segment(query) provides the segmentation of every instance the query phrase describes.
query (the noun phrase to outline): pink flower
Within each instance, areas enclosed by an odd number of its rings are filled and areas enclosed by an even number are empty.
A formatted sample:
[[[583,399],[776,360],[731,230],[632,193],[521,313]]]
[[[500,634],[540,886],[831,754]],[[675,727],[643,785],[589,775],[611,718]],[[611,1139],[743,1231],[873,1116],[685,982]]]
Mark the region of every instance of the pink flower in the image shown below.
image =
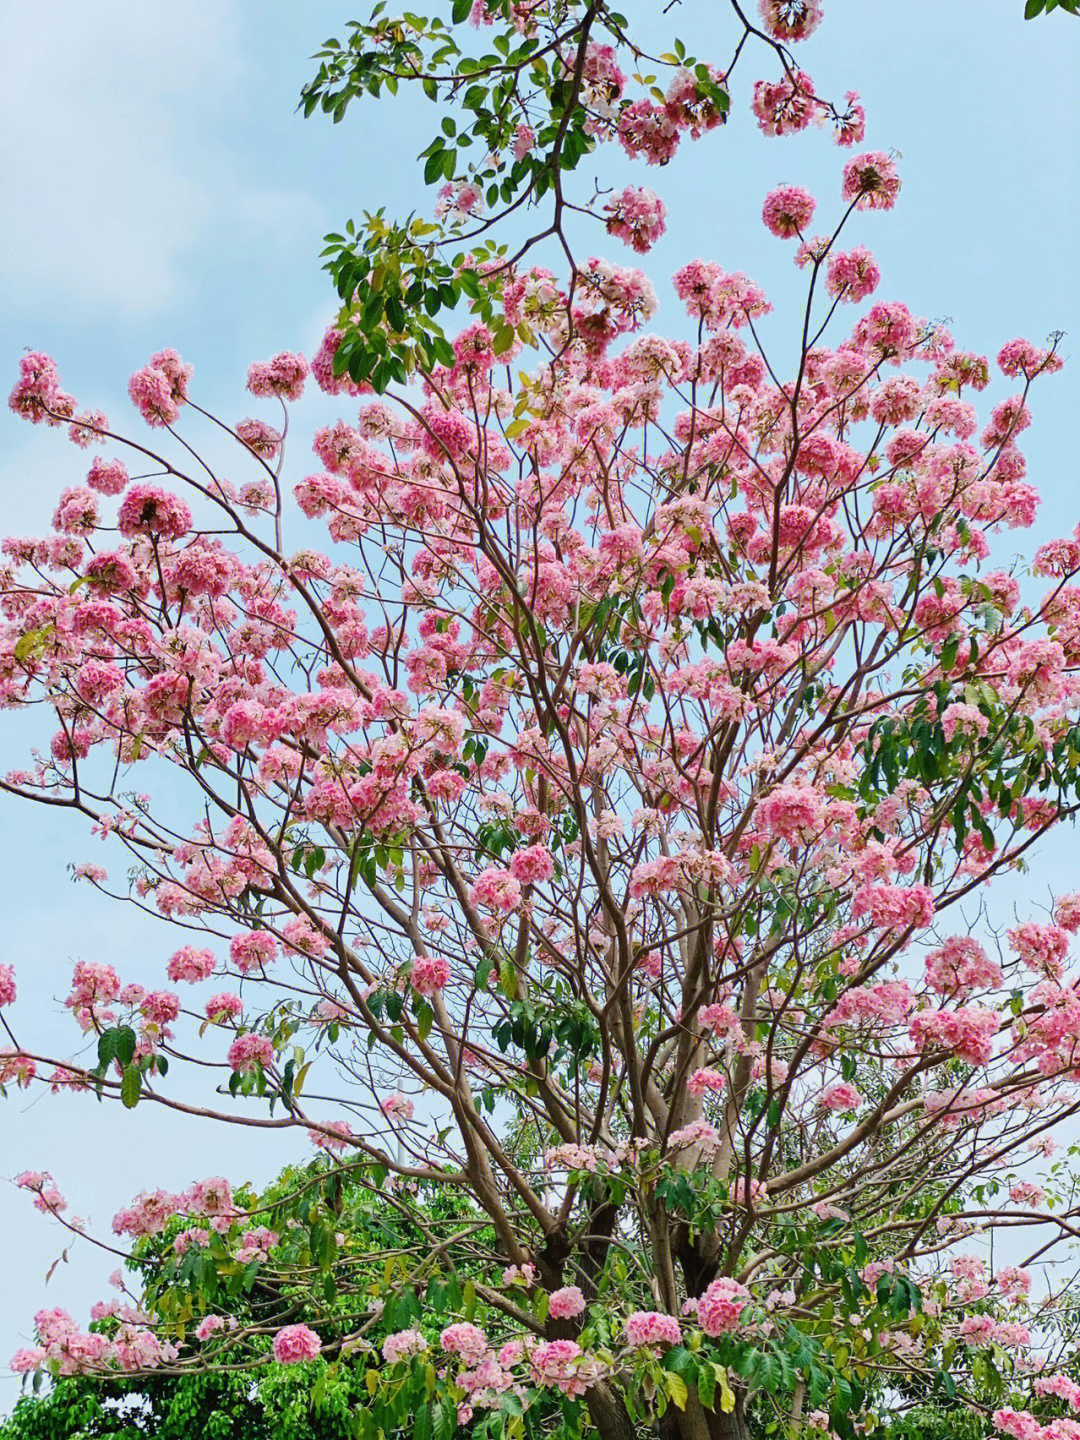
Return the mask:
[[[1069,943],[1068,933],[1058,926],[1027,922],[1008,931],[1008,941],[1028,969],[1056,978],[1062,974]]]
[[[321,1350],[321,1341],[316,1333],[302,1323],[284,1327],[277,1332],[272,1343],[273,1358],[279,1363],[286,1364],[295,1364],[315,1359]]]
[[[816,208],[816,201],[803,187],[783,184],[768,194],[764,203],[762,217],[767,229],[778,238],[789,238],[801,234],[808,228]]]
[[[120,460],[106,460],[96,456],[87,475],[87,485],[102,494],[113,496],[120,494],[129,482],[129,476],[126,468]]]
[[[1077,933],[1080,929],[1080,894],[1072,893],[1058,897],[1054,909],[1054,918],[1057,925],[1071,934]]]
[[[809,37],[817,27],[822,18],[822,5],[819,0],[759,0],[758,8],[764,27],[773,38],[782,43],[797,42]]]
[[[253,971],[259,970],[276,960],[278,953],[278,944],[274,936],[267,930],[242,932],[234,936],[230,942],[230,961],[240,973],[245,975]]]
[[[169,959],[167,970],[168,978],[175,983],[179,982],[196,983],[210,977],[216,966],[216,958],[209,950],[198,950],[190,946],[184,946]]]
[[[551,1293],[549,1304],[549,1315],[553,1318],[571,1318],[580,1314],[584,1311],[586,1302],[582,1292],[578,1286],[566,1286]]]
[[[519,124],[516,129],[512,146],[512,152],[516,160],[522,160],[532,149],[536,142],[536,135],[532,127],[525,124]]]
[[[930,1049],[939,1048],[953,1051],[960,1058],[979,1065],[987,1063],[993,1054],[993,1039],[999,1029],[1000,1021],[996,1012],[979,1006],[968,1006],[952,1011],[929,1009],[920,1011],[909,1021],[908,1032],[915,1049],[920,1052]]]
[[[1044,1205],[1046,1198],[1045,1191],[1040,1187],[1030,1182],[1020,1181],[1013,1184],[1010,1189],[1009,1196],[1011,1202],[1031,1208],[1040,1208]]]
[[[799,132],[811,124],[818,106],[811,77],[803,72],[795,71],[792,76],[778,82],[758,81],[754,83],[752,107],[760,129],[767,135],[774,136]]]
[[[831,252],[828,258],[826,272],[826,289],[830,295],[844,302],[856,303],[873,293],[880,281],[880,271],[872,254],[866,247],[858,246],[847,252]]]
[[[120,533],[127,536],[144,535],[159,539],[178,539],[190,530],[192,522],[191,512],[183,501],[156,485],[142,484],[130,488],[122,502],[118,515],[118,526]]]
[[[169,1024],[179,1016],[181,1006],[179,997],[173,992],[161,991],[146,993],[139,1002],[142,1015],[150,1023],[156,1026],[163,1026]]]
[[[16,996],[16,989],[15,972],[11,966],[0,964],[0,1006],[5,1006],[14,1003]]]
[[[235,1039],[228,1051],[227,1062],[233,1071],[239,1073],[250,1073],[259,1068],[267,1068],[272,1064],[274,1057],[273,1044],[268,1037],[258,1035],[252,1032],[248,1032]]]
[[[863,1102],[863,1097],[854,1086],[842,1081],[833,1084],[822,1090],[818,1097],[817,1103],[822,1108],[829,1111],[845,1112],[857,1110]]]
[[[129,381],[129,395],[146,422],[152,426],[170,425],[178,418],[180,407],[187,399],[187,387],[192,371],[191,367],[184,364],[174,350],[165,350],[152,357],[150,364],[134,374]]]
[[[748,1289],[729,1277],[719,1277],[713,1280],[699,1299],[697,1311],[698,1321],[705,1334],[713,1337],[738,1329],[741,1313],[751,1298]]]
[[[760,801],[757,808],[757,814],[763,826],[773,834],[790,841],[818,837],[822,827],[826,798],[808,786],[790,784],[778,786]]]
[[[854,203],[856,209],[891,209],[895,204],[901,185],[894,161],[882,152],[867,152],[850,160],[844,167],[842,193],[844,200]]]
[[[606,227],[608,233],[622,239],[638,253],[646,253],[664,233],[666,212],[663,202],[650,189],[630,186],[609,200],[605,206],[607,216]]]
[[[253,419],[246,419],[236,423],[235,432],[238,437],[255,455],[267,460],[274,458],[282,442],[282,434],[264,422]]]
[[[725,1084],[725,1077],[721,1072],[707,1068],[701,1068],[694,1071],[690,1076],[687,1082],[687,1090],[692,1096],[699,1097],[707,1091],[717,1094],[723,1091]]]
[[[550,851],[544,845],[533,845],[515,852],[511,860],[510,872],[514,879],[522,885],[540,883],[550,880],[554,873],[554,861]]]
[[[682,1338],[681,1328],[676,1318],[670,1315],[656,1312],[638,1312],[633,1313],[627,1318],[625,1329],[627,1343],[635,1347],[652,1346],[671,1346],[678,1345]]]
[[[902,930],[909,927],[924,928],[932,923],[934,911],[933,893],[926,885],[902,886],[869,884],[857,890],[852,900],[851,913],[853,920],[867,914],[875,927]]]
[[[521,889],[518,881],[511,872],[496,866],[490,866],[481,872],[470,889],[469,897],[472,904],[505,915],[516,909],[521,902]]]
[[[248,389],[253,395],[267,397],[277,395],[283,399],[296,400],[301,398],[305,379],[309,371],[308,363],[302,355],[284,352],[275,356],[268,362],[255,363],[249,368],[247,380]]]
[[[324,1149],[330,1152],[340,1152],[347,1148],[352,1139],[352,1132],[347,1122],[343,1121],[328,1122],[322,1129],[309,1129],[308,1134],[312,1144],[317,1148]]]
[[[597,1363],[586,1360],[578,1344],[570,1339],[538,1343],[529,1354],[529,1364],[534,1382],[539,1386],[553,1386],[570,1397],[583,1395],[598,1373]]]
[[[213,1177],[198,1182],[192,1186],[187,1196],[188,1213],[210,1217],[226,1214],[232,1209],[232,1195],[229,1181],[222,1177]]]
[[[1002,983],[1003,976],[1000,967],[988,958],[980,945],[968,935],[948,938],[942,946],[929,953],[925,959],[927,982],[935,990],[944,995],[964,997],[975,990],[994,988]]]
[[[413,963],[410,975],[410,981],[414,990],[420,995],[429,996],[436,994],[442,990],[450,979],[450,967],[448,961],[440,956],[423,955],[416,958]]]
[[[170,384],[166,376],[148,365],[131,376],[128,387],[130,398],[146,422],[152,426],[170,426],[179,417],[179,406],[173,398]]]
[[[456,1355],[470,1368],[480,1364],[489,1350],[488,1341],[483,1331],[471,1323],[463,1322],[451,1325],[443,1330],[440,1336],[440,1345],[445,1352]]]
[[[398,1092],[394,1092],[379,1102],[379,1108],[387,1118],[408,1121],[412,1119],[415,1112],[415,1107],[412,1101]]]
[[[619,116],[617,133],[620,144],[632,159],[642,155],[648,164],[666,164],[676,152],[680,139],[679,128],[666,112],[648,99],[640,99],[627,106]]]
[[[386,1363],[393,1364],[421,1353],[428,1348],[428,1343],[421,1333],[412,1328],[390,1334],[383,1342],[382,1353]]]
[[[243,1012],[243,1002],[239,996],[227,993],[212,996],[207,1002],[205,1008],[205,1013],[208,1019],[215,1023],[220,1023],[227,1018],[235,1018]]]

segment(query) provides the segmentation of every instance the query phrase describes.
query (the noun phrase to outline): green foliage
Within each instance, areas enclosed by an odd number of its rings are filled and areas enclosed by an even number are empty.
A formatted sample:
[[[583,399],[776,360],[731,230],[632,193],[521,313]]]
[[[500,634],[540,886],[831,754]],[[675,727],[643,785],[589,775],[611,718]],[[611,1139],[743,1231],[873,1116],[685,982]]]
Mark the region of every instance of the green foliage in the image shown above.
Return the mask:
[[[1026,0],[1024,14],[1026,20],[1030,20],[1042,14],[1048,14],[1057,9],[1074,16],[1080,15],[1080,0]]]
[[[437,222],[415,218],[391,223],[380,210],[327,236],[323,256],[343,307],[336,323],[344,334],[334,358],[335,374],[370,384],[379,393],[414,374],[454,360],[438,317],[465,303],[493,331],[495,356],[507,354],[517,341],[535,343],[529,324],[509,322],[501,303],[502,285],[510,265],[545,236],[562,236],[565,179],[595,147],[582,94],[581,60],[588,42],[625,43],[626,18],[602,2],[575,10],[557,5],[539,19],[535,32],[523,36],[504,14],[486,34],[487,53],[468,53],[470,0],[453,0],[448,17],[386,13],[385,0],[378,0],[367,22],[349,21],[344,39],[329,38],[315,56],[319,68],[301,93],[300,107],[306,117],[320,111],[340,123],[353,100],[393,98],[401,87],[417,89],[439,108],[439,129],[418,156],[425,186],[441,187],[468,180],[487,215],[450,214]],[[514,255],[490,240],[454,254],[447,247],[475,239],[509,213],[549,203],[553,214]],[[676,40],[672,51],[654,62],[672,70],[684,68],[694,73],[699,99],[723,117],[729,108],[728,94],[709,71]],[[518,126],[527,124],[536,138],[527,152],[513,153]],[[644,88],[662,96],[651,77],[637,77]]]

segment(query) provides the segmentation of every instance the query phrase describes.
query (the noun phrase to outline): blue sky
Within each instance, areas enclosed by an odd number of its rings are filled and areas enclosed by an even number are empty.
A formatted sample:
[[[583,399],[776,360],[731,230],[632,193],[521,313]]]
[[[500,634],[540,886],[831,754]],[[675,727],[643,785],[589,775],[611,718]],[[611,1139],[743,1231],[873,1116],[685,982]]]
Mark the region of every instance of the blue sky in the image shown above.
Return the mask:
[[[430,105],[356,106],[342,126],[300,118],[294,107],[314,49],[350,17],[346,0],[139,0],[40,0],[7,10],[0,68],[0,212],[7,218],[0,262],[0,357],[11,379],[24,347],[49,350],[80,403],[129,419],[125,380],[155,349],[173,345],[195,367],[198,400],[232,419],[249,412],[242,387],[247,365],[283,349],[313,350],[334,308],[317,257],[322,235],[367,207],[403,213],[428,203],[414,157],[436,128]],[[1025,25],[1019,0],[826,0],[826,23],[799,56],[825,95],[859,88],[868,112],[868,146],[900,151],[904,191],[891,216],[860,216],[854,237],[874,249],[884,276],[879,296],[905,300],[917,314],[950,319],[960,346],[993,355],[1004,340],[1065,329],[1066,373],[1039,383],[1025,452],[1044,503],[1031,544],[1070,531],[1080,518],[1073,426],[1080,399],[1080,291],[1073,257],[1080,219],[1075,110],[1080,21],[1059,14]],[[262,1182],[298,1153],[296,1143],[174,1122],[147,1105],[129,1113],[79,1097],[29,1099],[17,1092],[0,1109],[0,1232],[8,1237],[0,1313],[0,1365],[28,1337],[33,1310],[61,1303],[82,1319],[116,1261],[82,1243],[44,1284],[64,1240],[5,1179],[24,1167],[51,1168],[76,1213],[107,1233],[111,1214],[141,1188],[179,1187],[213,1172]],[[68,883],[67,862],[102,858],[102,848],[68,819],[0,799],[0,958],[17,966],[19,1037],[69,1054],[77,1037],[61,1003],[76,959],[109,960],[129,979],[157,976],[174,944],[168,930]],[[698,254],[754,276],[777,305],[770,332],[779,337],[797,292],[790,248],[768,236],[759,222],[761,199],[779,181],[805,183],[822,201],[821,226],[836,207],[842,158],[824,132],[764,141],[747,112],[747,84],[760,73],[751,62],[736,87],[731,125],[685,151],[659,176],[602,151],[607,177],[658,187],[669,208],[669,232],[647,262],[663,302],[655,326],[679,325],[665,275]],[[1,412],[3,533],[44,533],[60,486],[80,481],[83,457],[56,436],[23,425]],[[720,0],[686,0],[661,22],[659,0],[624,0],[662,45],[676,33],[702,58],[724,57],[701,37]],[[1071,835],[1037,866],[1028,888],[1080,888]],[[3,768],[19,765],[29,744],[46,738],[25,717],[0,716]],[[0,1412],[14,1402],[18,1384],[0,1368]],[[309,430],[335,412],[318,400],[301,423]],[[629,258],[613,240],[598,247],[617,261]],[[311,466],[294,450],[297,479]]]

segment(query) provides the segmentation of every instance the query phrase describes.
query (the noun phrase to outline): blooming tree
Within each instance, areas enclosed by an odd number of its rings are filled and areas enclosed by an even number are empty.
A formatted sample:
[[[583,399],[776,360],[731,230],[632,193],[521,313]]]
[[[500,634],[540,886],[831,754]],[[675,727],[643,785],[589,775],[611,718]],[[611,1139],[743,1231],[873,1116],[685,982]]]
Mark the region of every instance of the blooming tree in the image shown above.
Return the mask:
[[[1024,1263],[991,1269],[964,1239],[1000,1226],[1045,1259],[1080,1216],[1050,1133],[1080,1110],[1080,994],[1068,966],[1080,895],[995,933],[980,899],[1080,803],[1080,536],[1041,545],[1028,566],[991,557],[1037,508],[1020,445],[1032,382],[1060,368],[1057,346],[1009,340],[996,358],[1014,393],[979,416],[991,363],[876,291],[881,277],[861,227],[896,203],[901,178],[885,153],[841,156],[835,195],[822,202],[791,185],[763,197],[763,223],[801,272],[790,369],[761,345],[767,297],[747,275],[695,258],[673,276],[686,334],[653,332],[658,293],[642,270],[566,250],[564,274],[484,245],[456,261],[382,233],[331,258],[345,305],[309,369],[352,413],[316,434],[317,472],[286,475],[286,433],[310,366],[291,352],[251,366],[247,387],[274,417],[227,423],[199,407],[191,366],[164,349],[128,385],[146,429],[130,435],[75,404],[50,357],[26,354],[10,403],[23,416],[105,450],[58,500],[52,536],[4,542],[0,696],[47,715],[47,746],[2,781],[7,792],[74,812],[132,856],[126,885],[85,863],[80,878],[171,923],[156,990],[91,959],[76,964],[67,1003],[83,1044],[62,1057],[42,1055],[2,967],[5,1086],[64,1090],[311,1138],[316,1158],[288,1192],[259,1197],[217,1177],[141,1195],[113,1220],[141,1286],[130,1306],[105,1305],[85,1332],[61,1309],[36,1316],[39,1344],[14,1357],[20,1372],[137,1375],[280,1364],[363,1369],[356,1433],[662,1435],[716,1440],[768,1426],[849,1436],[906,1392],[967,1404],[1015,1440],[1073,1436],[1080,1405],[1063,1303],[1043,1302]],[[605,8],[508,3],[472,7],[530,45],[558,24],[541,88],[561,115],[527,190],[576,135],[585,155],[613,135],[649,160],[710,125],[727,72],[677,69],[662,101],[624,98],[618,52],[589,30]],[[784,48],[810,31],[818,6],[764,2],[761,33],[783,60],[780,79],[755,86],[753,107],[765,129],[800,128],[824,108]],[[659,201],[630,189],[603,207],[609,231],[645,251],[663,221]],[[426,293],[437,263],[475,313],[452,341],[432,331]],[[407,1229],[398,1251],[377,1268],[345,1180]],[[38,1209],[77,1231],[51,1174],[17,1177]],[[375,19],[386,51],[407,23]]]

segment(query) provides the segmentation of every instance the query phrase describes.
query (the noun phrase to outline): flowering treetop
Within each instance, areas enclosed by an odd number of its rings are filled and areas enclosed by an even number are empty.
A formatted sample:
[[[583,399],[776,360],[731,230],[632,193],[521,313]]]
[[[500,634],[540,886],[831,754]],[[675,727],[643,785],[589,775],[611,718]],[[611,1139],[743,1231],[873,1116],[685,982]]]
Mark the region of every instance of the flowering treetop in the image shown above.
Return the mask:
[[[763,197],[763,226],[792,251],[800,285],[795,368],[781,372],[759,341],[768,299],[749,276],[694,258],[672,280],[693,339],[656,334],[657,292],[643,271],[591,256],[557,272],[522,257],[448,264],[475,308],[468,326],[398,373],[390,302],[364,331],[373,278],[359,275],[310,370],[352,413],[316,435],[317,471],[285,475],[287,420],[309,377],[308,361],[288,352],[250,368],[247,387],[274,417],[226,423],[200,409],[192,367],[165,349],[130,379],[129,397],[148,428],[128,436],[66,394],[51,358],[24,355],[11,405],[103,451],[58,502],[51,536],[3,542],[0,699],[47,715],[42,750],[2,780],[7,792],[75,811],[133,857],[126,887],[91,863],[79,875],[183,931],[161,949],[161,988],[148,989],[108,961],[79,960],[66,999],[83,1045],[61,1058],[39,1053],[28,1021],[7,1007],[0,1080],[310,1135],[317,1157],[291,1188],[262,1197],[204,1177],[182,1194],[146,1191],[113,1222],[142,1288],[82,1331],[63,1310],[43,1311],[18,1370],[64,1372],[324,1362],[367,1367],[360,1433],[572,1433],[740,1436],[772,1422],[849,1436],[904,1389],[962,1399],[1018,1440],[1061,1440],[1080,1401],[1056,1307],[1029,1316],[1030,1268],[989,1269],[964,1241],[995,1227],[1037,1230],[1034,1253],[1075,1233],[1067,1177],[1037,1169],[1080,1104],[1080,996],[1068,959],[1080,898],[1069,894],[1000,935],[971,924],[985,890],[1080,804],[1080,535],[1042,545],[1027,570],[991,558],[996,537],[1031,525],[1037,502],[1020,446],[1032,383],[1060,367],[1056,343],[1006,342],[995,362],[1014,393],[979,417],[991,363],[878,291],[879,266],[851,227],[895,206],[901,181],[891,157],[846,153],[829,200],[786,185]],[[343,1177],[394,1210],[410,1244],[375,1272]],[[645,249],[656,206],[625,194],[608,227]],[[38,1208],[77,1230],[51,1174],[19,1176]],[[383,353],[384,371],[355,374],[342,349],[359,332]],[[229,439],[245,476],[222,477],[198,432]],[[806,5],[765,6],[770,32],[818,18]],[[583,133],[596,96],[566,100],[564,135]],[[528,37],[548,7],[522,3],[500,10]],[[210,1081],[199,1104],[178,1093],[178,1068]],[[2,967],[0,1004],[15,1001],[15,975]]]

